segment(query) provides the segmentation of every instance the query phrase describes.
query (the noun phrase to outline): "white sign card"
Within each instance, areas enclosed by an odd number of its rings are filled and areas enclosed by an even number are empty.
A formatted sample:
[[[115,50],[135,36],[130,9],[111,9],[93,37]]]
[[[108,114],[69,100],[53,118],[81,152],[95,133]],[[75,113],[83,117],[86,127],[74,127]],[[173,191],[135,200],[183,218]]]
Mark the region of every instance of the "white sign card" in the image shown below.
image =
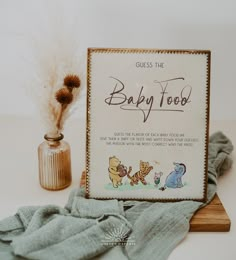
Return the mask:
[[[210,58],[210,51],[194,50],[125,49],[110,49],[90,48],[88,52],[87,123],[86,193],[88,198],[107,199],[125,199],[167,201],[190,200],[204,201],[206,197],[209,112]]]

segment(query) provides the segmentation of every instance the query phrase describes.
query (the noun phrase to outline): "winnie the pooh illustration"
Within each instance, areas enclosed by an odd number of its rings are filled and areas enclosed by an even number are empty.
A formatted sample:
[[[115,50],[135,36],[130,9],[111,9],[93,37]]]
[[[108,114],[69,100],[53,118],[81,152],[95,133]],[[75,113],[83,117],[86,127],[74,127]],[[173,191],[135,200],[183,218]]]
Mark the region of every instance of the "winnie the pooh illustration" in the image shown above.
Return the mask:
[[[109,166],[108,170],[109,172],[109,176],[114,188],[116,188],[120,185],[122,185],[122,177],[120,175],[120,170],[119,172],[118,167],[121,163],[121,161],[115,156],[109,158]]]
[[[122,177],[120,176],[120,172],[118,171],[118,167],[121,163],[121,161],[115,156],[109,158],[109,166],[108,170],[109,172],[109,176],[114,188],[116,188],[120,185],[122,185]]]

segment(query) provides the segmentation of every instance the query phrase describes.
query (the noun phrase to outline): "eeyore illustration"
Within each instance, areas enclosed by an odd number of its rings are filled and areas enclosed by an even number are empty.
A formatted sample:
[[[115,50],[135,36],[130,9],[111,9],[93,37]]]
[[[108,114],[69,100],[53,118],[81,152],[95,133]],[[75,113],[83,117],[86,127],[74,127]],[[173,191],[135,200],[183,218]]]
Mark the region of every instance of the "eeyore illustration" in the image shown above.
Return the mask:
[[[163,191],[167,188],[182,188],[183,186],[182,182],[182,178],[186,171],[186,167],[185,164],[181,163],[174,163],[175,166],[174,171],[171,172],[167,177],[165,181],[165,183],[164,187],[162,187],[159,189]]]

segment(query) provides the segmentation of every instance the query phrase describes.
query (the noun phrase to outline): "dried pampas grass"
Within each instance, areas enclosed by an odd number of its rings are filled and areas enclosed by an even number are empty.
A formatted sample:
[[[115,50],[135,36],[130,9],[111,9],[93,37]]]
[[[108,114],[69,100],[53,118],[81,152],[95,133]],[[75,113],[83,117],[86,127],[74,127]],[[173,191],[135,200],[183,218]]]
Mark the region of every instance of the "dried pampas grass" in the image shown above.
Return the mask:
[[[29,79],[28,86],[28,91],[33,99],[40,112],[41,120],[47,133],[52,135],[56,135],[64,130],[65,122],[71,114],[74,109],[74,105],[78,100],[81,88],[84,84],[85,80],[84,63],[84,59],[78,50],[78,40],[75,36],[79,35],[74,33],[75,23],[67,23],[67,16],[63,13],[63,9],[57,8],[57,12],[53,11],[54,6],[50,7],[48,9],[48,14],[45,14],[45,21],[40,21],[32,22],[33,28],[29,41],[29,45],[32,51],[30,61],[32,72],[26,77]],[[38,27],[37,22],[40,23]]]

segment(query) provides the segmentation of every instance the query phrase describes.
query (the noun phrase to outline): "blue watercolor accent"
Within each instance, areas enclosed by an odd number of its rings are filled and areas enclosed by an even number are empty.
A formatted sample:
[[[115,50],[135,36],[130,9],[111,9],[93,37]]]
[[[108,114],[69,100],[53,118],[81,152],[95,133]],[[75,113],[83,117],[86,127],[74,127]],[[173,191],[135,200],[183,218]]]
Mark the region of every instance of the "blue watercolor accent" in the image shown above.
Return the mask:
[[[186,166],[184,164],[180,163],[174,163],[175,166],[174,171],[173,171],[167,176],[165,184],[165,187],[172,188],[181,188],[185,185],[182,184],[182,178],[186,171]]]

